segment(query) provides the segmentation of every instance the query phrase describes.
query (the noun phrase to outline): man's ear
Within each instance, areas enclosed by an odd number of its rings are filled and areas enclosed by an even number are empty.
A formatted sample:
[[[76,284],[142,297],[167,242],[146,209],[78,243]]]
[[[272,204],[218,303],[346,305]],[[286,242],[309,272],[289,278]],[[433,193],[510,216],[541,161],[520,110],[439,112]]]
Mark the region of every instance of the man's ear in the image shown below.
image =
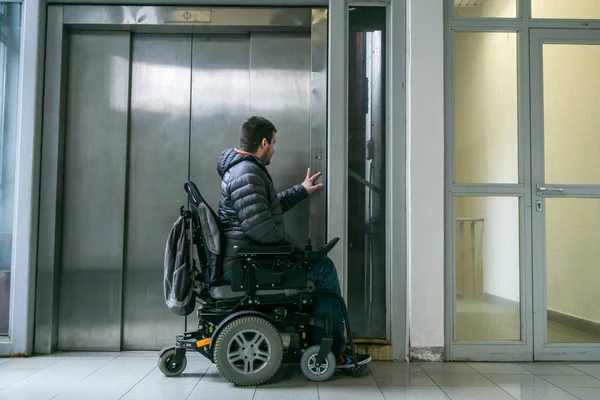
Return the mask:
[[[267,148],[269,144],[266,138],[263,138],[261,142],[261,147],[266,148]]]

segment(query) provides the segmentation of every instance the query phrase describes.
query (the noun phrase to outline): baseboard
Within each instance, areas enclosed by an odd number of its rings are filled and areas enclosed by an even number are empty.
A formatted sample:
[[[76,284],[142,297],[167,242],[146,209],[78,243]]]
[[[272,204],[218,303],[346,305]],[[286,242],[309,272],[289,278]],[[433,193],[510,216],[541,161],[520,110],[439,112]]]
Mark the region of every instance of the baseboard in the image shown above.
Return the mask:
[[[439,362],[443,361],[443,355],[444,347],[411,347],[409,353],[410,361],[420,361],[435,362]]]
[[[512,307],[519,306],[520,302],[512,300],[495,295],[485,292],[484,293],[484,301],[489,302],[491,302],[504,305],[508,307]]]
[[[586,332],[600,336],[600,323],[552,310],[548,309],[547,312],[547,316],[548,320],[555,322]],[[488,293],[484,293],[484,300],[487,301],[512,307],[519,306],[519,302],[494,295]]]
[[[600,323],[593,321],[588,320],[570,315],[552,310],[548,310],[547,313],[549,320],[562,324],[569,326],[578,330],[586,332],[600,336]]]

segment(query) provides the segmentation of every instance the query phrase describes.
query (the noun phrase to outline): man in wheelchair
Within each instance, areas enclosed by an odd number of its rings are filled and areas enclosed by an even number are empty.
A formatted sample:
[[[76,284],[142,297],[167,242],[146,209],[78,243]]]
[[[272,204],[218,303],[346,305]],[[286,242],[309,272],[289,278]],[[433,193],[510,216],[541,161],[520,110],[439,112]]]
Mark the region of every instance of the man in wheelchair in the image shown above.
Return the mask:
[[[194,307],[173,300],[175,291],[179,291],[179,299],[189,300],[188,291],[200,299],[198,330],[177,336],[176,346],[161,350],[159,368],[167,376],[178,376],[186,367],[185,350],[194,349],[213,361],[226,379],[237,385],[259,385],[274,376],[282,362],[300,362],[301,370],[309,380],[322,381],[329,379],[337,368],[354,373],[363,370],[371,359],[369,355],[356,353],[335,267],[326,255],[337,242],[337,238],[315,252],[309,244],[301,249],[285,231],[283,214],[322,186],[314,183],[320,173],[311,176],[309,168],[304,182],[277,194],[267,168],[275,151],[276,129],[271,122],[261,117],[251,117],[242,124],[239,148],[224,150],[219,159],[217,170],[222,179],[218,218],[206,203],[193,183],[188,182],[185,187],[190,199],[191,212],[183,212],[170,234],[165,255],[165,297],[170,308],[181,315],[188,315]],[[195,243],[199,250],[200,272],[193,268],[189,279],[183,274],[175,275],[177,260],[189,267],[187,249],[183,242]],[[350,335],[347,348],[345,328]]]

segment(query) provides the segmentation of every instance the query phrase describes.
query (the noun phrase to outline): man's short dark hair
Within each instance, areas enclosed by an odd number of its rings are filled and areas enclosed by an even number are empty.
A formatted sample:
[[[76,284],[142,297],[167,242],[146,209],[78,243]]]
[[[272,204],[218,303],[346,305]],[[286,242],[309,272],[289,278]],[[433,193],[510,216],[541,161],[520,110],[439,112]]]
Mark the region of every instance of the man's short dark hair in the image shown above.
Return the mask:
[[[277,131],[274,125],[268,120],[259,116],[252,116],[245,121],[241,127],[240,146],[241,150],[253,153],[257,151],[264,137],[270,145],[273,138],[273,133]]]

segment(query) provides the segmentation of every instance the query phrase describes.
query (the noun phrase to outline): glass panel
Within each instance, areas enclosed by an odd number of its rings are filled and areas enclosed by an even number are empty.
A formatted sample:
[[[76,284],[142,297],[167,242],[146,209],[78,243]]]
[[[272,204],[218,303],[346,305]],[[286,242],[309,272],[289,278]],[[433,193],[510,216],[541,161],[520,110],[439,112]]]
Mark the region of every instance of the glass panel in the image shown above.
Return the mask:
[[[8,334],[10,298],[11,265],[12,253],[14,188],[15,178],[15,170],[18,88],[21,7],[19,3],[0,3],[0,336]]]
[[[454,15],[463,18],[514,18],[518,17],[518,4],[517,0],[454,0]]]
[[[548,343],[600,343],[600,269],[600,199],[582,198],[551,198],[545,200],[546,266],[546,289],[548,336]]]
[[[518,117],[517,32],[455,32],[454,38],[455,148],[455,183],[518,183],[519,154]]]
[[[596,0],[531,0],[532,10],[532,18],[538,18],[574,19],[600,19],[600,1]]]
[[[384,7],[356,7],[350,12],[349,27],[349,87],[353,88],[349,93],[348,133],[349,157],[348,164],[348,224],[348,294],[348,308],[354,333],[361,338],[386,339],[386,303],[385,220],[385,184],[386,180],[385,161],[386,148],[385,135],[385,30],[386,12]]]
[[[600,73],[600,45],[558,44],[544,44],[543,49],[544,153],[545,184],[579,184],[596,185],[600,184],[600,112]]]
[[[456,260],[456,318],[455,341],[517,341],[521,340],[520,317],[520,250],[519,197],[455,197],[456,215],[455,238]]]

